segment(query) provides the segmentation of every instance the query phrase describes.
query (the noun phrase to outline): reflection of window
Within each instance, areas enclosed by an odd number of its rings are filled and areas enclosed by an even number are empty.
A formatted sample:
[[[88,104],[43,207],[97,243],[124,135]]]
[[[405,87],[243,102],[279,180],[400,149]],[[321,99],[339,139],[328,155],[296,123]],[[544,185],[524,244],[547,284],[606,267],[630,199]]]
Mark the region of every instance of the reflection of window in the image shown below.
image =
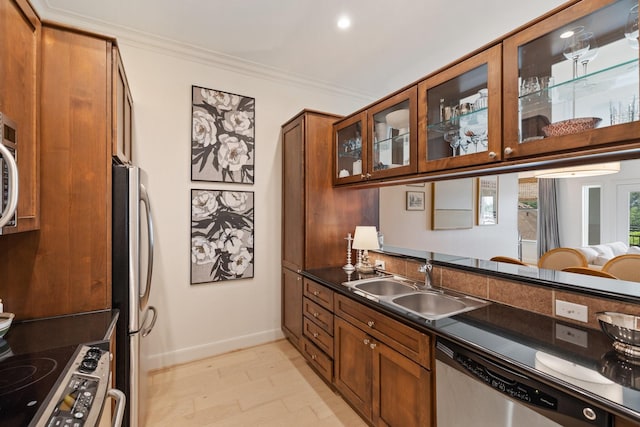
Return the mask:
[[[629,245],[640,246],[640,191],[631,191],[629,194]]]
[[[583,186],[582,215],[582,246],[601,244],[601,186]]]
[[[536,178],[519,178],[518,205],[518,230],[520,235],[523,240],[530,240],[534,241],[537,239],[538,193],[538,183]]]

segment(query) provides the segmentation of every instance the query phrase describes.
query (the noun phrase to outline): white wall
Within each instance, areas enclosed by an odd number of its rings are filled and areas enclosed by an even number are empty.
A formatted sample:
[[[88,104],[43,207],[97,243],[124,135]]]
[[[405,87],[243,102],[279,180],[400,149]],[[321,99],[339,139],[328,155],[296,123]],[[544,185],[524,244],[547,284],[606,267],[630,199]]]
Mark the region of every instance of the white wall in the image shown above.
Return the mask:
[[[158,308],[159,314],[157,325],[150,338],[153,367],[162,367],[272,340],[281,336],[280,323],[281,150],[279,141],[281,125],[304,108],[340,113],[347,113],[361,107],[364,101],[317,89],[311,89],[227,70],[202,61],[137,44],[120,41],[121,51],[134,101],[134,162],[147,171],[157,236],[156,258],[151,303]],[[256,101],[256,160],[254,185],[194,182],[190,180],[191,84],[253,97]],[[255,278],[190,286],[190,192],[193,188],[255,191]]]
[[[581,178],[560,179],[558,187],[558,199],[560,240],[561,246],[577,247],[582,246],[582,187],[587,186],[601,186],[601,243],[628,240],[628,232],[618,233],[618,216],[617,189],[620,184],[640,184],[640,160],[629,160],[621,162],[621,169],[619,173],[615,174]]]
[[[497,255],[517,257],[518,251],[518,236],[517,211],[518,183],[516,174],[499,175],[498,182],[498,225],[475,226],[469,229],[453,230],[431,230],[431,183],[426,183],[424,187],[405,186],[405,185],[380,188],[380,229],[384,235],[384,245],[487,259]],[[406,191],[425,191],[425,211],[405,211]],[[474,204],[474,223],[477,210],[477,180],[474,178]]]

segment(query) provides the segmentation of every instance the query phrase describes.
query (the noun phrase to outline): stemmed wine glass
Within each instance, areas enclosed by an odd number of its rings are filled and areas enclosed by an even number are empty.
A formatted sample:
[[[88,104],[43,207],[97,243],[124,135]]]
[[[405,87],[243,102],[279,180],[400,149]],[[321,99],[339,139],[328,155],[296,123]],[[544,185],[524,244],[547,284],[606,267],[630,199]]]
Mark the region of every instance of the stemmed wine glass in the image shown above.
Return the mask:
[[[589,46],[589,50],[580,56],[580,61],[583,67],[583,75],[586,76],[587,74],[587,67],[588,63],[597,57],[598,53],[598,47],[597,42],[595,38],[594,33],[590,32],[585,32],[578,36],[580,39],[584,39]]]
[[[581,27],[576,27],[568,31],[561,36],[565,39],[564,43],[563,54],[566,58],[573,61],[573,78],[576,79],[578,72],[578,61],[580,57],[587,53],[590,47],[589,43],[589,39],[582,36],[584,32],[584,27],[580,26]]]
[[[460,144],[460,139],[459,132],[460,131],[456,130],[454,131],[450,131],[446,132],[444,136],[444,140],[449,143],[449,144],[452,149],[452,155],[454,158],[457,154],[459,150]]]
[[[639,49],[639,43],[638,39],[639,35],[638,16],[638,5],[634,5],[629,11],[627,21],[625,28],[625,36],[628,40],[632,48]]]

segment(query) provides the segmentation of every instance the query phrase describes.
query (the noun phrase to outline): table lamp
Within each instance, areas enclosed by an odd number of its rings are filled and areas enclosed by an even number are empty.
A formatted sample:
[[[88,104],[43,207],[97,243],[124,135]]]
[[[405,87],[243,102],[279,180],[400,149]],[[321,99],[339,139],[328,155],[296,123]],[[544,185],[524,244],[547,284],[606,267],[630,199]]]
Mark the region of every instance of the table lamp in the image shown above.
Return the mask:
[[[368,249],[379,249],[377,230],[375,226],[357,226],[355,232],[352,247],[357,250],[363,250],[362,261],[356,265],[356,270],[363,273],[374,273],[374,266],[369,262],[368,253]]]

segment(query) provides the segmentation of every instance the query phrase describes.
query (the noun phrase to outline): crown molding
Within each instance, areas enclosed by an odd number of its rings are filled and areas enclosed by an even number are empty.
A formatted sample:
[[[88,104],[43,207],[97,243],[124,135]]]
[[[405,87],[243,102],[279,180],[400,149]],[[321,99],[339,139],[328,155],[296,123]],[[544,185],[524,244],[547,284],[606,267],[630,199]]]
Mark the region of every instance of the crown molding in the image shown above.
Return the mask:
[[[78,14],[73,13],[51,6],[48,0],[29,0],[41,18],[41,19],[65,24],[84,29],[115,38],[123,45],[129,45],[182,59],[196,62],[250,76],[280,83],[306,88],[311,88],[338,95],[345,96],[361,100],[366,104],[373,102],[377,97],[344,87],[337,86],[328,82],[310,78],[281,69],[246,60],[219,52],[145,32]]]

